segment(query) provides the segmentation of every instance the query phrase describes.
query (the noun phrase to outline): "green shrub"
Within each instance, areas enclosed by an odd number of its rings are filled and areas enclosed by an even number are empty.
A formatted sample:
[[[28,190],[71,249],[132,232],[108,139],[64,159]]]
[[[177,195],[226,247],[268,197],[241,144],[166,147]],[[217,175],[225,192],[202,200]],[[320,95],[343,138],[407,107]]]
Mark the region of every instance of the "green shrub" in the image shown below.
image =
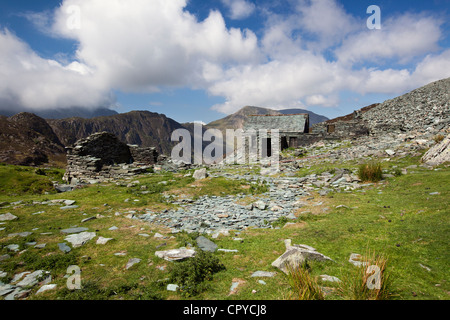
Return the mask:
[[[382,178],[382,171],[381,164],[379,163],[372,162],[370,163],[360,165],[358,172],[359,179],[364,182],[368,181],[373,182],[377,182],[381,180]]]
[[[393,175],[397,177],[402,175],[402,170],[399,168],[395,168],[393,172]]]
[[[45,176],[46,174],[45,170],[44,170],[40,168],[39,168],[35,170],[35,174],[40,175],[41,175]]]
[[[197,295],[208,288],[204,281],[207,280],[211,280],[214,274],[225,269],[224,265],[220,263],[219,259],[211,253],[198,250],[196,256],[185,261],[177,263],[172,266],[169,282],[176,284],[181,288],[179,290],[183,296],[189,297]]]

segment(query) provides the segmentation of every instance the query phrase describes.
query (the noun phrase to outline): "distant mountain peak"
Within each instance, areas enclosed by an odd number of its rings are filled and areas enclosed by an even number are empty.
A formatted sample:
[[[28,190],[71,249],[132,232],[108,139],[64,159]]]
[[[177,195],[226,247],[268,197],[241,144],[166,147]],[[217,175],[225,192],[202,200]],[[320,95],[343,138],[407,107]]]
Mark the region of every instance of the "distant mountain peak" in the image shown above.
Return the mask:
[[[213,128],[221,130],[230,129],[238,129],[243,128],[244,123],[248,116],[257,115],[272,115],[293,114],[306,113],[310,115],[310,124],[320,123],[329,119],[327,117],[315,114],[314,112],[302,109],[296,109],[276,110],[265,108],[253,106],[245,106],[236,112],[230,115],[218,120],[212,122],[208,124],[208,128]]]

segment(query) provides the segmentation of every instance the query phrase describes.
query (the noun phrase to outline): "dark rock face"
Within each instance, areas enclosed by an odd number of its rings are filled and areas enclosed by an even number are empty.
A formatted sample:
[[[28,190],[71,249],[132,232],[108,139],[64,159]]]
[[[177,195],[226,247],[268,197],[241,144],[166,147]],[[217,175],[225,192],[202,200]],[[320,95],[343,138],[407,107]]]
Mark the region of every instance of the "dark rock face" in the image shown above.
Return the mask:
[[[8,118],[0,115],[0,162],[17,165],[40,165],[48,162],[61,164],[66,161],[64,147],[59,140],[51,128],[45,120],[31,113],[20,113]]]
[[[108,132],[114,134],[121,141],[127,144],[136,145],[148,148],[155,146],[157,153],[170,154],[173,146],[177,144],[171,141],[171,135],[174,130],[185,128],[180,124],[164,115],[145,111],[133,111],[128,113],[90,119],[76,118],[61,119],[57,120],[53,119],[48,119],[47,121],[62,143],[67,146],[72,145],[79,140],[88,137],[97,132]]]

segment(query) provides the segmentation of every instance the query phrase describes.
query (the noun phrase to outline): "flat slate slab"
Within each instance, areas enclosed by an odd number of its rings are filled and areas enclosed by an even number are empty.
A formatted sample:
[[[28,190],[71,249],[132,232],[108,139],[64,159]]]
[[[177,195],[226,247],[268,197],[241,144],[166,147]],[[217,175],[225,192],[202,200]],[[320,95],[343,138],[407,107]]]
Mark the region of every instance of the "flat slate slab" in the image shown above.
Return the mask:
[[[10,213],[8,213],[0,215],[0,221],[10,221],[18,219],[18,217]]]
[[[258,271],[254,272],[251,276],[252,277],[273,277],[278,273],[274,272]]]
[[[79,206],[75,205],[72,205],[68,206],[63,206],[59,208],[62,210],[67,210],[79,208]]]
[[[100,236],[97,240],[96,244],[99,244],[103,245],[107,243],[109,241],[113,240],[113,238],[105,238]]]
[[[88,241],[92,239],[96,236],[96,233],[94,232],[80,232],[82,233],[75,234],[71,234],[65,238],[65,240],[71,243],[74,248],[80,247]]]
[[[137,258],[131,258],[128,262],[125,268],[128,270],[130,268],[134,265],[141,262],[141,259]]]
[[[56,289],[57,285],[55,284],[46,284],[48,285],[44,285],[35,293],[38,294],[49,290],[53,290]]]
[[[58,246],[61,251],[65,253],[67,253],[71,251],[71,248],[65,243],[58,243]]]
[[[196,253],[195,250],[191,249],[183,248],[178,248],[180,249],[175,249],[164,251],[156,251],[155,254],[158,257],[163,259],[167,261],[174,261],[183,260],[189,258],[194,257]]]
[[[15,287],[9,284],[4,284],[6,285],[0,285],[0,296],[3,296],[8,294],[14,291],[15,289]]]
[[[82,227],[77,227],[73,228],[70,228],[61,230],[60,232],[66,234],[74,234],[83,232],[88,230],[88,228]]]
[[[8,237],[14,237],[18,236],[22,237],[26,237],[32,234],[32,232],[22,232],[20,233],[16,233],[8,234]]]
[[[38,270],[36,271],[25,276],[25,277],[23,280],[16,284],[16,286],[21,287],[30,287],[35,285],[38,283],[38,279],[45,274],[47,274],[48,273],[43,270]]]
[[[212,252],[214,252],[216,251],[218,247],[217,244],[202,236],[200,236],[196,239],[197,245],[202,251]]]

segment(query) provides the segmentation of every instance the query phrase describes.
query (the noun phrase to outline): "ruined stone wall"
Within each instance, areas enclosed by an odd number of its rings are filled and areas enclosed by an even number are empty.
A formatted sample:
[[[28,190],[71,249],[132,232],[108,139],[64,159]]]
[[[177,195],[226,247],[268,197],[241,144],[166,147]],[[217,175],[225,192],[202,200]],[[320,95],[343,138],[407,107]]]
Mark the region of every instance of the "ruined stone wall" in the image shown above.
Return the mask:
[[[148,165],[152,165],[157,163],[159,154],[158,153],[154,147],[146,148],[141,148],[135,145],[129,145],[130,152],[134,163],[138,163]]]
[[[72,184],[85,183],[89,183],[127,177],[145,172],[149,167],[157,162],[158,154],[155,148],[140,148],[137,146],[129,146],[119,140],[115,135],[105,132],[93,134],[87,138],[77,141],[73,147],[67,148],[67,166],[64,180]]]
[[[369,130],[365,122],[356,118],[355,120],[343,121],[335,122],[331,123],[327,122],[323,122],[312,126],[310,132],[312,134],[319,135],[324,138],[337,139],[343,139],[361,136],[369,134]]]

